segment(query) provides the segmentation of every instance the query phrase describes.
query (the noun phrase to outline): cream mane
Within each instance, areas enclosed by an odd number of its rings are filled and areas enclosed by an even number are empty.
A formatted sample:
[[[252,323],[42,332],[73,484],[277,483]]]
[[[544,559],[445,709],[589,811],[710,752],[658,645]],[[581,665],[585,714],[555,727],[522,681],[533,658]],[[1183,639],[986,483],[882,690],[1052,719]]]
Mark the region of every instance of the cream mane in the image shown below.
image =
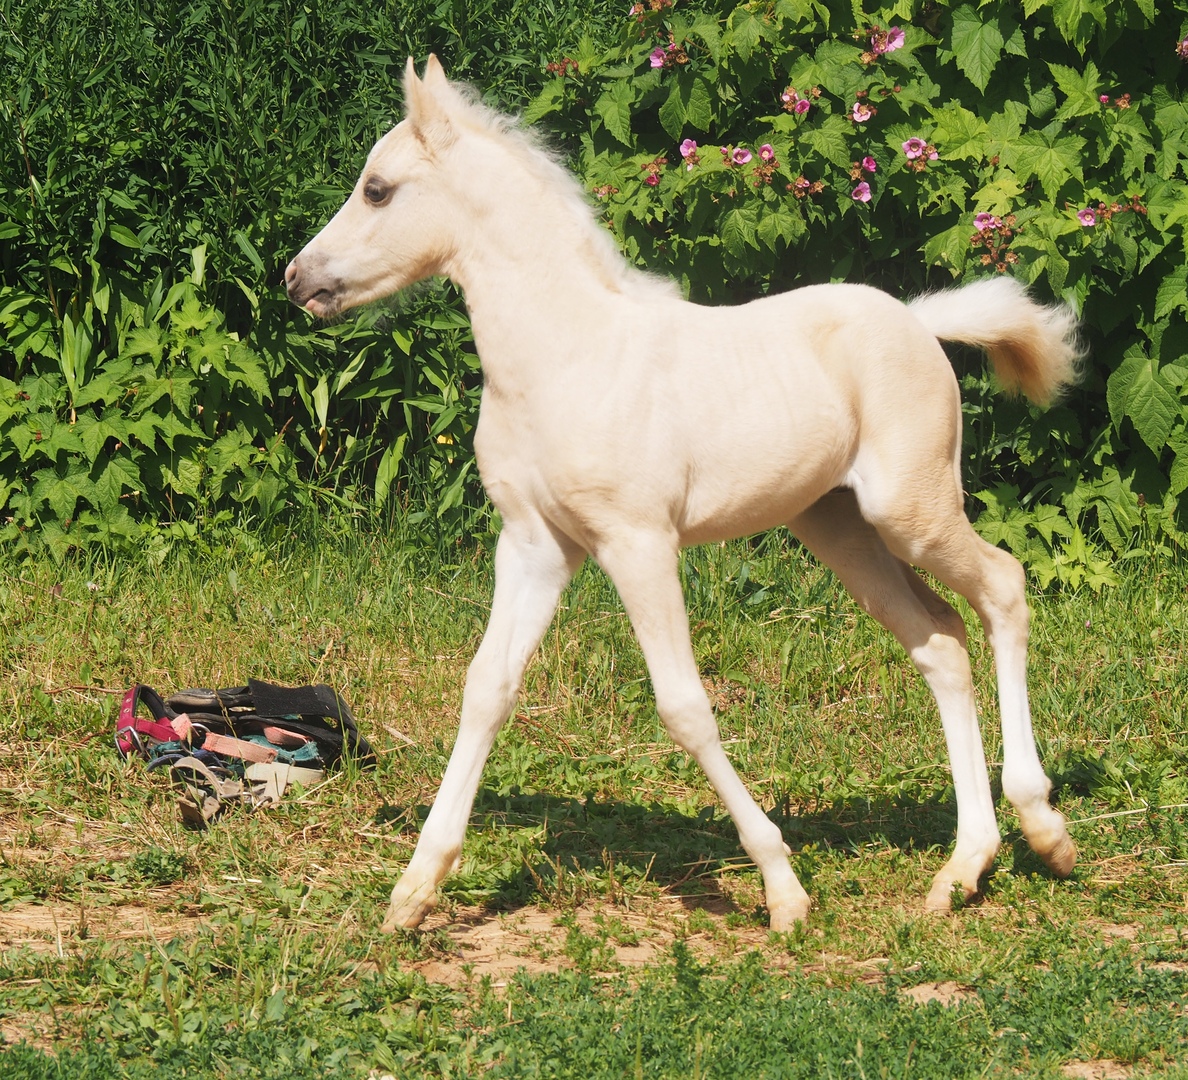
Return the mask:
[[[469,131],[498,141],[527,173],[555,194],[564,221],[573,226],[578,240],[570,249],[584,254],[608,286],[622,293],[645,291],[652,297],[663,296],[679,300],[682,294],[676,282],[632,265],[617,245],[613,233],[599,220],[597,207],[568,167],[561,152],[545,142],[541,134],[524,127],[519,117],[503,114],[482,102],[476,90],[468,85],[451,82],[448,87],[452,93],[450,108],[451,120]]]

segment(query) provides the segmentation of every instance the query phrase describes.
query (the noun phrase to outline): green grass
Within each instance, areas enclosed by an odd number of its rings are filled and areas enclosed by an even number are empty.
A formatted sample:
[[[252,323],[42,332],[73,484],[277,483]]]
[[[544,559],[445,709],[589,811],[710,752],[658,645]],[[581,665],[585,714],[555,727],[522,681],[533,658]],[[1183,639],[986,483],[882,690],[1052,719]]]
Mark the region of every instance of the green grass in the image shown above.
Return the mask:
[[[766,933],[761,884],[703,777],[661,730],[640,654],[609,583],[588,566],[569,590],[486,771],[463,859],[425,933],[379,936],[385,894],[409,854],[452,745],[465,669],[480,636],[491,591],[488,552],[418,553],[394,537],[331,536],[328,528],[271,550],[244,538],[177,551],[161,565],[112,560],[65,567],[31,563],[0,570],[0,1031],[1,1076],[336,1076],[388,1071],[396,1076],[1058,1076],[1069,1062],[1112,1061],[1128,1075],[1187,1076],[1188,864],[1184,567],[1132,563],[1118,589],[1033,596],[1032,697],[1041,749],[1082,856],[1073,878],[1056,882],[1022,843],[1010,807],[1001,803],[1004,850],[978,901],[949,918],[923,917],[921,900],[952,839],[956,819],[938,719],[927,690],[893,640],[841,593],[832,578],[778,537],[692,552],[684,567],[696,652],[733,759],[756,796],[780,823],[816,905],[806,927],[786,936]],[[139,680],[161,689],[242,683],[249,675],[290,683],[330,682],[347,697],[380,755],[374,771],[352,769],[264,814],[230,816],[203,835],[184,830],[165,778],[119,760],[110,742],[116,693]],[[991,663],[979,629],[970,633],[991,762],[999,756]],[[952,984],[953,1002],[921,1004],[907,992]],[[482,935],[507,932],[491,951]]]

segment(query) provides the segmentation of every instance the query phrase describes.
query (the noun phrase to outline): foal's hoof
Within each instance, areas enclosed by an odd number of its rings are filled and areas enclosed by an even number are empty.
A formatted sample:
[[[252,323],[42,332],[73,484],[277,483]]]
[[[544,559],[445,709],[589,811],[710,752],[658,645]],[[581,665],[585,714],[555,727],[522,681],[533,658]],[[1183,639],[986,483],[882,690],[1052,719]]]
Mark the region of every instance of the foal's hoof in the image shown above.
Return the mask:
[[[394,888],[388,910],[380,930],[385,933],[392,933],[399,929],[415,929],[437,904],[436,887],[428,882],[412,888],[404,888],[402,879]]]
[[[949,878],[936,878],[933,882],[929,893],[924,902],[924,910],[926,914],[949,914],[953,909],[953,901],[955,893],[955,887],[960,890],[961,902],[968,901],[977,894],[977,888],[971,888],[963,883]]]
[[[806,895],[802,898],[798,898],[776,907],[769,907],[769,920],[770,930],[776,932],[791,932],[798,923],[802,923],[807,920],[811,905],[810,898]]]
[[[1044,805],[1043,812],[1025,816],[1021,814],[1024,835],[1029,845],[1055,875],[1066,878],[1071,872],[1077,857],[1076,848],[1068,833],[1064,816],[1054,809]]]
[[[1066,833],[1051,850],[1046,853],[1040,853],[1044,862],[1053,873],[1062,878],[1069,876],[1073,869],[1077,856],[1077,850],[1074,843]]]

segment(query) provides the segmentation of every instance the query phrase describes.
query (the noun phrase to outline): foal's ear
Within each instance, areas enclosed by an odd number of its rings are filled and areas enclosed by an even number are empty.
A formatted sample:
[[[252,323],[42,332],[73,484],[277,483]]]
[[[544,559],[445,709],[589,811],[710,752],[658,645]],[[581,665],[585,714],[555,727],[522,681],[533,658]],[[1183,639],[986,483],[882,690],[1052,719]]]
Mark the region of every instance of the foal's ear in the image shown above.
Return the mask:
[[[440,64],[435,55],[431,54],[426,66],[424,80],[417,77],[412,56],[408,59],[404,79],[406,114],[421,141],[431,150],[444,150],[455,140],[455,133],[446,108],[449,91],[448,81]]]

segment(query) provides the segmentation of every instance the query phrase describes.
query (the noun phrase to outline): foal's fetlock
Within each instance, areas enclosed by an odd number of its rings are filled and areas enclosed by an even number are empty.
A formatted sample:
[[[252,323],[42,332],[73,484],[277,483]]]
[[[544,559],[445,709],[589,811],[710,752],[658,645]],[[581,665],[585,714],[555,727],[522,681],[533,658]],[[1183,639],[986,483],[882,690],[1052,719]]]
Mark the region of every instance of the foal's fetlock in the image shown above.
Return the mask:
[[[419,885],[405,884],[408,879],[407,875],[398,881],[392,892],[390,903],[381,930],[386,933],[392,933],[399,929],[415,929],[437,904],[437,891],[435,885],[427,881],[422,881]]]

